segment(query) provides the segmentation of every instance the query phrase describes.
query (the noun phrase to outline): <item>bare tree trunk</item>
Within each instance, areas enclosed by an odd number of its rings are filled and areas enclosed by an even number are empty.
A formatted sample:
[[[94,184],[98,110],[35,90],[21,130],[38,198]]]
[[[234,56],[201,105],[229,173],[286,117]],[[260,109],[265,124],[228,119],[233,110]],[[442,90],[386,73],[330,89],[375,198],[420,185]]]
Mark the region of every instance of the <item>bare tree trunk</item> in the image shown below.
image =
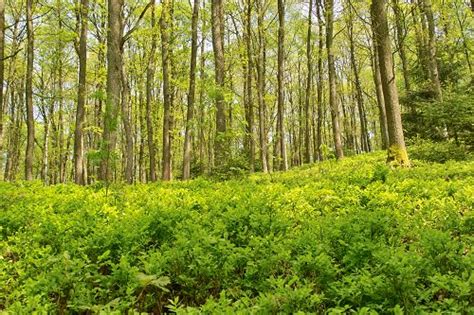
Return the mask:
[[[87,54],[87,46],[88,4],[88,0],[81,0],[79,6],[78,20],[80,21],[80,31],[78,52],[79,62],[79,82],[77,100],[76,121],[76,125],[74,139],[74,157],[75,179],[75,183],[81,185],[85,185],[84,168],[84,146],[83,127],[85,115],[86,87]]]
[[[106,92],[107,96],[104,120],[104,129],[102,142],[103,154],[100,173],[100,179],[109,182],[112,178],[112,165],[115,159],[114,155],[117,139],[117,130],[119,109],[121,89],[122,65],[122,23],[122,16],[123,0],[108,0],[108,21],[107,44],[107,83]]]
[[[224,13],[223,0],[212,0],[211,7],[212,38],[215,66],[215,81],[218,89],[216,97],[216,138],[214,142],[215,158],[215,164],[219,166],[223,165],[228,154],[228,150],[225,137],[226,127],[226,112],[224,96],[225,72],[224,47]]]
[[[264,173],[268,173],[267,144],[266,121],[266,111],[265,92],[266,88],[265,79],[265,38],[263,22],[265,12],[260,2],[256,1],[258,13],[257,22],[258,49],[257,66],[257,92],[258,104],[259,126],[260,157],[262,164],[262,170]]]
[[[255,170],[255,152],[254,129],[254,117],[252,93],[252,84],[253,60],[251,42],[251,23],[252,5],[251,0],[246,0],[245,36],[246,55],[246,59],[247,65],[246,64],[245,83],[245,95],[244,93],[245,100],[246,132],[246,140],[247,154],[249,161],[250,170],[253,171]]]
[[[4,103],[4,90],[3,86],[4,80],[4,57],[5,35],[5,0],[0,0],[0,169],[3,164],[3,125]]]
[[[125,72],[122,66],[122,98],[121,102],[122,116],[121,114],[125,140],[125,150],[123,153],[125,160],[125,167],[124,169],[125,181],[129,184],[133,183],[134,157],[134,144],[132,132],[131,118],[130,107],[130,88],[128,79]]]
[[[280,170],[287,170],[288,168],[285,140],[284,119],[284,69],[285,30],[285,9],[284,5],[283,0],[278,0],[278,17],[279,21],[278,36],[278,63],[277,76],[278,86],[277,91],[278,95],[277,102],[277,139],[279,143],[279,156]]]
[[[317,153],[317,157],[319,161],[323,161],[323,156],[321,148],[322,143],[323,123],[323,65],[322,60],[324,40],[323,39],[323,23],[320,10],[321,10],[321,0],[316,3],[316,8],[318,23],[318,51],[317,74],[317,129],[315,150]]]
[[[404,25],[405,21],[399,4],[399,0],[392,0],[395,17],[396,34],[397,42],[397,46],[398,53],[400,57],[402,65],[402,72],[404,80],[404,84],[406,92],[410,92],[411,90],[410,77],[409,73],[408,62],[406,54],[405,45],[406,30]]]
[[[26,6],[27,16],[27,62],[26,85],[25,95],[26,99],[27,119],[27,144],[25,156],[25,180],[33,180],[33,169],[34,149],[35,129],[34,122],[33,103],[32,78],[33,72],[34,50],[33,18],[33,0],[27,0]]]
[[[162,180],[172,180],[171,151],[171,127],[172,123],[171,119],[172,97],[172,89],[170,86],[171,77],[170,70],[171,65],[170,50],[170,37],[172,18],[172,5],[170,0],[164,0],[162,3],[162,14],[160,20],[161,31],[162,53],[163,90],[163,103],[164,107],[163,126],[163,141],[162,164]]]
[[[331,110],[332,123],[333,135],[333,142],[334,140],[336,158],[341,160],[344,156],[341,139],[341,134],[339,122],[339,108],[337,100],[336,91],[336,76],[334,60],[334,56],[332,48],[333,36],[333,14],[334,16],[333,0],[325,0],[326,14],[326,46],[328,58],[329,87],[329,98]]]
[[[388,135],[387,124],[387,119],[384,98],[381,80],[380,71],[379,61],[377,49],[375,42],[375,36],[374,34],[373,43],[373,63],[372,61],[373,76],[376,94],[378,108],[379,110],[379,119],[381,139],[382,149],[387,150],[389,141]]]
[[[156,22],[155,7],[155,1],[153,1],[151,12],[151,25],[152,31],[151,48],[148,62],[148,66],[146,74],[146,115],[147,137],[147,141],[149,157],[149,180],[153,182],[157,181],[156,170],[156,152],[154,140],[153,114],[152,105],[152,96],[153,85],[155,70],[155,57],[157,45],[157,38],[155,27]]]
[[[372,0],[371,10],[372,24],[377,49],[379,57],[379,63],[382,85],[387,116],[387,121],[389,140],[388,157],[387,162],[394,163],[403,166],[408,166],[409,162],[404,139],[397,88],[393,68],[392,52],[386,13],[386,0]]]
[[[184,145],[183,154],[183,179],[186,180],[190,178],[190,173],[192,153],[192,140],[194,128],[193,129],[194,108],[196,83],[195,85],[196,77],[197,51],[198,47],[197,39],[198,33],[199,7],[199,0],[194,0],[192,19],[192,31],[191,54],[190,64],[189,87],[187,99],[188,103],[187,105],[186,124]]]
[[[310,138],[310,101],[311,97],[312,75],[312,44],[311,39],[312,29],[312,18],[313,0],[309,0],[307,33],[306,46],[307,72],[306,85],[305,98],[304,117],[305,121],[304,142],[305,151],[304,152],[304,163],[311,163]]]
[[[428,26],[428,38],[429,66],[431,81],[433,90],[437,99],[442,101],[442,91],[438,68],[437,57],[435,26],[434,21],[432,9],[431,0],[420,0],[421,4],[422,10],[426,18]]]
[[[363,93],[359,75],[359,70],[356,59],[355,46],[354,40],[353,25],[353,14],[351,6],[349,6],[349,21],[348,25],[350,48],[350,54],[351,66],[353,71],[356,96],[356,100],[359,116],[361,132],[361,147],[364,152],[370,152],[370,139],[368,133],[368,125],[364,105]]]

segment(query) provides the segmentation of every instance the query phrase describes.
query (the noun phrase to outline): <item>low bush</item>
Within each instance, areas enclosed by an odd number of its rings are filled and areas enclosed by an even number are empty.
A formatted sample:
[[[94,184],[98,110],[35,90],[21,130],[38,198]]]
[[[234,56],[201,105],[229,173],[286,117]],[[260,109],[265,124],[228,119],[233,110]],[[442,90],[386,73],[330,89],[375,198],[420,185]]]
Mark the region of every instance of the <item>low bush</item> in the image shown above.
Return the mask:
[[[44,186],[39,183],[0,183],[0,310],[10,314],[49,313],[68,313],[75,314],[135,312],[193,314],[359,313],[364,314],[389,313],[450,313],[469,314],[474,312],[474,255],[472,249],[474,238],[474,161],[448,162],[442,164],[419,162],[412,169],[391,169],[384,166],[385,154],[381,152],[337,161],[326,161],[309,168],[268,175],[260,174],[218,183],[201,178],[192,181],[103,188],[70,185]]]

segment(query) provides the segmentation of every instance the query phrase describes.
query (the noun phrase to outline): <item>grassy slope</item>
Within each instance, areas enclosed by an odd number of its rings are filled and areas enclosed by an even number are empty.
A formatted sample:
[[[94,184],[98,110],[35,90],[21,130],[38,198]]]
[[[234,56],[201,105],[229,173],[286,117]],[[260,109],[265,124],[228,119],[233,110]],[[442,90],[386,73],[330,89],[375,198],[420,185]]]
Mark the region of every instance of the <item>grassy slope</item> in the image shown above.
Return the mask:
[[[200,179],[186,183],[182,182],[115,187],[107,193],[100,187],[83,188],[72,185],[44,187],[39,183],[0,184],[0,284],[0,308],[13,312],[50,311],[123,310],[131,308],[142,311],[155,312],[166,307],[182,312],[238,313],[313,312],[342,312],[346,310],[389,312],[400,310],[407,312],[446,310],[469,313],[474,311],[474,282],[472,245],[474,237],[474,162],[450,162],[441,165],[417,162],[415,168],[407,170],[388,170],[384,165],[382,152],[347,159],[339,163],[331,161],[281,174],[254,175],[247,179],[216,183]]]

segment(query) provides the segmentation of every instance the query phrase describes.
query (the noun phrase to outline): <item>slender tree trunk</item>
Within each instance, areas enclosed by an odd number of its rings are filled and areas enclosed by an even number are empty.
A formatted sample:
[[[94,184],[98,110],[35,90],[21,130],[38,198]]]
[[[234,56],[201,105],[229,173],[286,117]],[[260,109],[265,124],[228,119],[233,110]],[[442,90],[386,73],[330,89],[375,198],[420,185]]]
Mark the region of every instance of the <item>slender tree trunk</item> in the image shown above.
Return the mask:
[[[285,8],[283,0],[278,0],[278,17],[279,21],[278,36],[278,51],[277,78],[278,84],[277,91],[278,95],[277,102],[277,139],[279,143],[279,156],[280,170],[287,170],[288,166],[286,152],[284,121],[284,71],[285,67],[284,63],[285,45]]]
[[[134,144],[132,132],[131,118],[130,105],[130,90],[129,81],[122,67],[122,98],[121,102],[122,112],[122,121],[125,139],[125,150],[123,153],[125,160],[125,167],[124,169],[125,181],[129,184],[133,183],[134,165]]]
[[[316,3],[316,10],[318,22],[318,51],[317,74],[317,127],[316,144],[315,149],[317,153],[318,160],[321,161],[323,160],[323,156],[321,147],[322,145],[323,121],[323,62],[322,55],[323,57],[323,47],[324,43],[323,36],[323,23],[320,10],[321,10],[321,0]]]
[[[359,75],[359,70],[356,57],[353,28],[353,14],[352,9],[349,5],[349,21],[348,25],[350,50],[350,55],[351,67],[353,72],[356,101],[359,115],[360,126],[361,132],[361,147],[364,152],[370,152],[370,140],[368,132],[368,125],[364,105],[363,91]]]
[[[81,185],[85,185],[84,170],[84,144],[83,127],[85,115],[86,87],[87,52],[88,6],[88,0],[81,0],[79,6],[80,13],[78,15],[80,23],[80,31],[78,52],[79,64],[79,82],[77,100],[76,121],[76,125],[74,139],[74,157],[75,179],[75,183]]]
[[[170,41],[172,17],[171,15],[172,9],[170,0],[164,0],[162,3],[162,13],[160,21],[161,31],[162,53],[163,90],[163,103],[164,107],[163,126],[162,174],[162,180],[172,180],[171,150],[171,127],[172,123],[171,119],[172,101],[172,89],[170,85],[171,78]]]
[[[27,61],[26,84],[26,89],[25,94],[26,100],[27,122],[27,144],[25,156],[25,180],[33,180],[33,170],[34,148],[35,130],[34,121],[33,104],[32,77],[33,73],[34,51],[33,17],[33,0],[27,0],[26,6],[27,16]]]
[[[228,150],[225,137],[226,127],[226,112],[224,96],[225,74],[224,45],[224,7],[223,0],[212,0],[211,7],[212,38],[215,66],[215,80],[218,91],[217,91],[215,99],[216,103],[216,138],[214,142],[215,158],[215,164],[219,166],[223,165],[228,154]]]
[[[266,88],[265,79],[265,38],[263,22],[265,12],[260,2],[256,1],[257,8],[258,12],[257,23],[258,48],[257,67],[257,93],[258,105],[259,127],[260,156],[262,164],[262,170],[265,174],[268,172],[267,145],[266,120],[266,111],[265,92]]]
[[[437,99],[442,101],[442,91],[438,68],[437,57],[436,37],[435,30],[435,26],[433,14],[432,9],[431,0],[420,0],[421,4],[422,10],[426,18],[428,26],[428,42],[429,64],[429,70],[433,90]]]
[[[404,84],[406,92],[410,92],[411,90],[410,78],[408,64],[408,60],[406,54],[405,45],[405,41],[406,31],[404,25],[404,16],[402,15],[402,11],[399,4],[399,0],[392,0],[393,8],[395,16],[395,22],[398,53],[400,57],[402,65],[402,72],[404,80]]]
[[[0,169],[3,164],[3,125],[4,103],[4,90],[3,86],[4,80],[4,57],[5,35],[5,0],[0,0]]]
[[[194,0],[192,19],[192,25],[191,56],[190,63],[189,86],[187,98],[188,103],[187,105],[186,124],[183,154],[183,179],[186,180],[190,178],[190,173],[192,153],[192,140],[194,128],[193,126],[195,95],[196,85],[196,72],[197,56],[198,42],[197,44],[198,36],[199,5],[199,0]]]
[[[381,80],[380,71],[379,60],[378,56],[377,47],[375,43],[375,34],[373,40],[373,59],[372,66],[375,89],[377,101],[377,105],[379,110],[379,120],[380,130],[382,149],[387,150],[389,141],[388,135],[387,124],[387,119],[384,98]]]
[[[312,18],[313,0],[309,0],[307,32],[306,47],[307,71],[306,85],[305,98],[304,117],[305,121],[304,144],[305,149],[304,154],[304,163],[311,163],[311,155],[310,136],[311,132],[310,127],[310,101],[311,97],[312,75],[312,44],[311,39],[312,29]]]
[[[255,152],[254,129],[254,116],[252,92],[252,84],[253,60],[251,42],[251,36],[252,0],[246,0],[245,36],[246,55],[246,59],[245,88],[245,96],[246,132],[246,140],[247,154],[249,161],[249,166],[252,173],[255,169]]]
[[[332,124],[333,132],[333,142],[334,140],[336,158],[341,160],[344,156],[341,139],[341,134],[339,122],[339,108],[337,100],[336,89],[336,76],[334,60],[334,56],[332,47],[333,37],[333,14],[334,16],[333,0],[325,0],[326,14],[326,47],[328,58],[329,87],[329,101],[331,109]]]
[[[151,12],[151,26],[152,30],[151,47],[148,63],[148,67],[146,73],[146,117],[147,141],[149,157],[149,180],[153,182],[157,181],[156,170],[156,152],[154,140],[153,113],[152,104],[153,92],[152,94],[155,69],[155,57],[157,45],[157,38],[155,27],[156,21],[155,6],[155,1],[153,1]]]
[[[114,152],[116,147],[118,119],[121,89],[122,65],[122,33],[123,29],[122,24],[122,16],[123,0],[108,0],[108,20],[107,43],[107,81],[106,92],[107,96],[104,120],[104,129],[102,142],[103,154],[100,173],[100,179],[109,182],[112,178],[112,166],[114,164]]]
[[[408,166],[409,162],[404,139],[398,95],[393,67],[392,52],[386,13],[386,0],[372,0],[371,9],[372,25],[375,36],[375,40],[379,58],[379,64],[383,91],[387,117],[387,121],[389,140],[388,157],[387,162],[394,163],[403,166]]]

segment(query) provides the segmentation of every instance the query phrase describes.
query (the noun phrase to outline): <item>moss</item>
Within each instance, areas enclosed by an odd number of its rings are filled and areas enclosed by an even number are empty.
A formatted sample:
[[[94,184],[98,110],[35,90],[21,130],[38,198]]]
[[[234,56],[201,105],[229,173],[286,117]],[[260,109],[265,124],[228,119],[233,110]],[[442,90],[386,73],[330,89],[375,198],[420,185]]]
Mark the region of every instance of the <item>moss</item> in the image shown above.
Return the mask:
[[[406,148],[399,145],[391,145],[388,150],[387,162],[390,166],[397,167],[410,167],[410,161],[409,161],[407,152]]]

